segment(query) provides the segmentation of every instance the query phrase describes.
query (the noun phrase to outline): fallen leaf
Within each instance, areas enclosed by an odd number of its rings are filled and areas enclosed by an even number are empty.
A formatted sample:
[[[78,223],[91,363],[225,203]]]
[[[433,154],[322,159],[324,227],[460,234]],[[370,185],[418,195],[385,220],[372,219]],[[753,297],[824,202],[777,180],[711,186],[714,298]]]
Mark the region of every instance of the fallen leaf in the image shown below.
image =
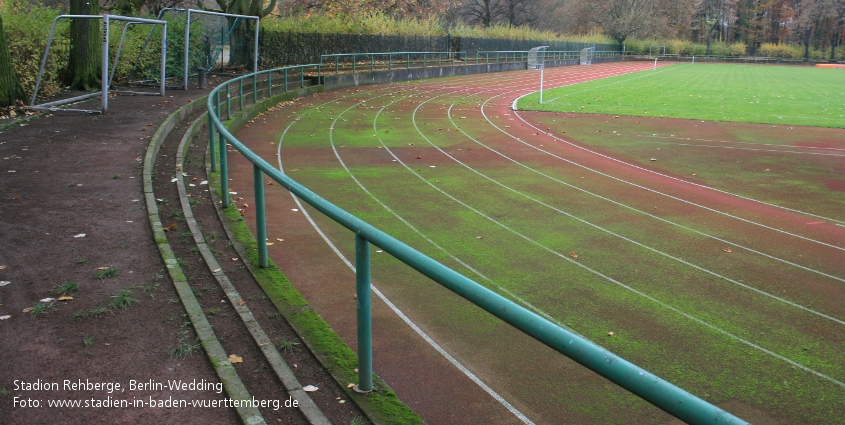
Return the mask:
[[[58,298],[59,301],[66,301],[73,300],[73,297],[71,296],[65,295]]]
[[[41,299],[40,302],[44,303],[48,303],[56,300],[57,299],[53,298],[48,297],[48,298]]]
[[[276,238],[276,240],[280,242],[284,241],[284,239],[280,238]]]
[[[733,251],[729,248],[726,248],[722,250],[727,253],[731,253]]]
[[[192,178],[192,181],[196,181],[199,179],[195,177],[196,178]]]
[[[86,236],[86,234],[85,233],[81,233],[73,236],[75,237],[73,238],[82,238]]]
[[[353,383],[349,383],[347,386],[347,388],[352,388],[356,385]]]
[[[23,313],[28,313],[34,310],[34,308],[32,307],[27,307],[22,310]]]
[[[272,242],[266,242],[266,245],[269,246],[271,246],[275,244]]]
[[[12,315],[3,315],[5,316],[0,316],[0,320],[6,320],[12,317],[10,316]]]
[[[614,337],[614,331],[613,333],[612,331],[607,334],[612,337],[613,335]]]
[[[0,270],[3,270],[7,268],[7,266],[5,265],[0,265]]]
[[[242,357],[238,356],[234,354],[230,354],[229,357],[230,364],[231,363],[233,364],[238,363],[242,363],[243,361]]]
[[[579,258],[579,256],[574,252],[570,252],[570,257],[575,258]]]
[[[9,281],[0,281],[0,287],[8,285],[12,282]]]
[[[238,305],[242,306],[246,304],[245,301],[244,301],[241,299],[238,300]]]
[[[318,390],[319,388],[315,386],[311,385],[306,385],[308,386],[302,387],[303,391],[310,392],[314,392]]]

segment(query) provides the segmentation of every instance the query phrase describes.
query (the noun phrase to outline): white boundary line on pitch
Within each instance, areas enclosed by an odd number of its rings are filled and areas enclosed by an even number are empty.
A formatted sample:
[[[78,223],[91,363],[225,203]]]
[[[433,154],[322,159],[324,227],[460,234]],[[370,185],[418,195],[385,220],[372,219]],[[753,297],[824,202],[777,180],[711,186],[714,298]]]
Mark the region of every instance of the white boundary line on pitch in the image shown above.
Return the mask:
[[[762,146],[779,147],[797,149],[824,150],[845,151],[845,148],[824,147],[812,146],[786,145],[781,145],[770,143],[747,142],[741,141],[721,140],[698,138],[690,138],[650,135],[652,136],[644,135],[636,135],[636,137],[649,138],[654,138],[676,140],[707,142],[729,144],[742,144],[756,146]]]
[[[648,140],[637,140],[631,139],[629,140],[635,143],[652,144],[659,144],[669,146],[694,147],[699,147],[715,149],[740,150],[761,152],[806,155],[826,156],[837,157],[845,157],[845,153],[810,152],[793,151],[787,150],[771,149],[755,148],[732,146],[723,146],[703,144],[687,143],[676,143],[664,141]],[[635,138],[652,138],[657,136],[652,136],[636,135]],[[683,138],[671,138],[675,140],[684,140]],[[729,142],[720,142],[723,143],[731,143]],[[685,140],[691,140],[689,138]]]

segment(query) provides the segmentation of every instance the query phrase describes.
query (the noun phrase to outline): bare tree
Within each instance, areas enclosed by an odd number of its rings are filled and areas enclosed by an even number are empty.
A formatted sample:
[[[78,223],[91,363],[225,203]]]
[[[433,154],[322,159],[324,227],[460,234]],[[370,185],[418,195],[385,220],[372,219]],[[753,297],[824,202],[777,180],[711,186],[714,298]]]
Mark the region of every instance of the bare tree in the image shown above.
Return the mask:
[[[479,24],[485,27],[489,27],[502,17],[505,14],[504,1],[500,0],[470,0],[465,3],[462,14],[467,23],[472,24]]]
[[[534,24],[537,19],[535,12],[535,8],[538,6],[536,1],[530,0],[503,0],[502,11],[503,9],[504,20],[511,26],[521,26]]]
[[[592,5],[593,13],[591,19],[599,25],[604,33],[621,45],[627,38],[633,35],[646,36],[653,32],[658,25],[656,21],[659,17],[656,5],[656,0],[610,0]]]

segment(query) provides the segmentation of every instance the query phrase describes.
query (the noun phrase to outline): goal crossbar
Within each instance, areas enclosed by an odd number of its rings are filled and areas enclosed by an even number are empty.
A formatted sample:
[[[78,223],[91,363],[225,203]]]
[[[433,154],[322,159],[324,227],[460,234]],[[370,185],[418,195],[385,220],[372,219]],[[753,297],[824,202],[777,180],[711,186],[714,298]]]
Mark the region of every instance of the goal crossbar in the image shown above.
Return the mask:
[[[106,14],[108,15],[59,15],[53,21],[37,78],[30,104],[30,108],[36,110],[61,111],[70,111],[106,114],[108,107],[108,95],[114,74],[114,70],[110,74],[109,69],[109,25],[112,20],[128,22],[124,28],[114,63],[115,69],[117,64],[125,37],[126,31],[132,24],[143,24],[162,25],[161,64],[161,83],[158,92],[146,92],[132,91],[128,93],[147,95],[165,95],[164,77],[166,64],[166,43],[167,25],[166,21]],[[99,19],[103,21],[102,61],[101,66],[101,87],[100,91],[55,101],[36,104],[37,96],[57,24],[62,19]],[[101,99],[100,110],[65,108],[59,108],[58,106],[76,102],[100,95]]]
[[[259,33],[260,17],[254,16],[242,15],[211,11],[193,9],[171,8],[166,8],[161,10],[158,15],[157,19],[162,19],[163,15],[169,11],[186,12],[185,28],[183,68],[183,89],[188,91],[190,37],[191,15],[194,14],[208,15],[249,20],[255,20],[254,38],[253,72],[258,72],[259,38]]]

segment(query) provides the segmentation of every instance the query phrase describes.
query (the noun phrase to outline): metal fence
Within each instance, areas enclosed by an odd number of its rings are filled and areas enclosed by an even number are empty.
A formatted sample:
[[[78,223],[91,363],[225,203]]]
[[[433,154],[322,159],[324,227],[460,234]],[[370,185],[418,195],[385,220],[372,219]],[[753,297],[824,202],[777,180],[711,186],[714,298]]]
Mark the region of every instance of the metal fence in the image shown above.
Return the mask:
[[[217,163],[214,158],[219,155],[220,180],[223,208],[229,208],[227,143],[253,164],[256,220],[259,266],[268,266],[264,189],[265,175],[331,219],[345,227],[355,235],[359,373],[356,388],[359,392],[370,392],[373,388],[371,317],[370,244],[375,245],[412,268],[537,340],[678,418],[693,424],[740,424],[746,422],[621,358],[598,345],[559,326],[428,257],[406,244],[334,205],[291,178],[253,152],[229,132],[223,122],[253,104],[288,89],[290,74],[300,77],[294,83],[298,90],[306,86],[306,72],[314,68],[318,74],[322,71],[318,64],[268,70],[239,77],[223,83],[211,92],[207,102],[210,144],[213,170]]]
[[[435,36],[364,34],[305,33],[262,30],[260,37],[260,48],[261,68],[267,68],[297,64],[318,63],[322,55],[333,54],[350,54],[372,52],[464,52],[471,58],[479,51],[527,51],[531,48],[540,45],[547,45],[552,51],[578,51],[587,47],[593,47],[602,51],[619,51],[619,45],[575,42],[565,42],[534,40],[521,40],[494,38],[461,37],[448,35]]]

